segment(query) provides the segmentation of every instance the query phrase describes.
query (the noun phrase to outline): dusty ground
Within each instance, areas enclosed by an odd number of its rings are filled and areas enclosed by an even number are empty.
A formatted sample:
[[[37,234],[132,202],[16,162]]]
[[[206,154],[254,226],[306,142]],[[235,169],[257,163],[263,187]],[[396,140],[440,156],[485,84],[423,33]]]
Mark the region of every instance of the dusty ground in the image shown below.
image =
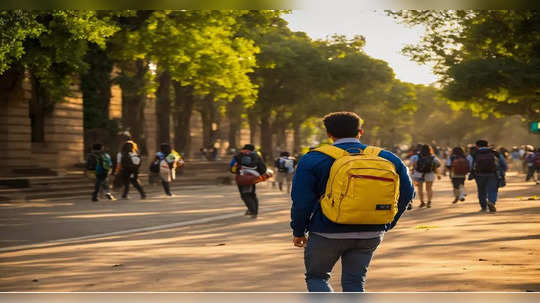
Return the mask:
[[[289,203],[286,196],[267,187],[260,187],[261,214],[256,221],[242,216],[244,209],[233,186],[221,186],[208,189],[200,187],[187,188],[173,198],[155,196],[143,201],[137,200],[92,203],[88,201],[45,201],[33,203],[9,203],[0,205],[0,291],[304,291],[303,250],[292,246],[289,225]],[[468,200],[455,206],[451,205],[451,187],[447,178],[436,183],[436,195],[432,209],[415,209],[405,214],[395,230],[388,233],[376,253],[368,274],[367,290],[373,291],[540,291],[540,186],[522,183],[520,178],[510,176],[509,185],[502,190],[497,214],[479,213],[473,182],[468,182]],[[62,243],[56,245],[7,251],[8,247],[27,245],[49,241],[215,217],[223,214],[235,217],[200,224]],[[340,290],[340,264],[335,267],[332,282],[336,290]],[[537,201],[525,199],[537,195]]]

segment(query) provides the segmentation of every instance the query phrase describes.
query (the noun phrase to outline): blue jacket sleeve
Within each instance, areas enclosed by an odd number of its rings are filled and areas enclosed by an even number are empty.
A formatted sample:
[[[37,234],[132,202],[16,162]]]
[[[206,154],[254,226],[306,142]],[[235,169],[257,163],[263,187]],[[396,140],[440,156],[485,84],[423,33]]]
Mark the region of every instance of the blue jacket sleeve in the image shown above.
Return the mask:
[[[398,173],[400,180],[400,193],[398,201],[398,211],[392,222],[388,226],[388,230],[392,229],[405,211],[410,201],[414,198],[415,194],[414,186],[410,177],[408,168],[396,155],[390,154],[392,156],[384,155],[380,155],[393,162],[396,167],[396,172]]]
[[[304,156],[300,161],[293,179],[291,196],[292,198],[291,217],[291,221],[290,225],[293,230],[293,235],[296,237],[304,237],[308,227],[311,214],[315,205],[318,201],[319,198],[316,189],[317,179],[312,168],[307,160],[308,156]]]
[[[502,170],[505,172],[507,171],[507,164],[503,155],[499,154],[499,165],[500,165]]]

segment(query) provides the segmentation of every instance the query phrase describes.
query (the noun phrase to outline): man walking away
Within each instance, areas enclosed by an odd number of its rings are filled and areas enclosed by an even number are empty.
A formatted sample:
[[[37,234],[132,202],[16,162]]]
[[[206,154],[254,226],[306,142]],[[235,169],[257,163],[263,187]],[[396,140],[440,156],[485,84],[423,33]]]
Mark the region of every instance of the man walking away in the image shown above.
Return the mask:
[[[92,195],[92,201],[97,203],[98,199],[98,195],[101,190],[106,191],[105,197],[110,200],[116,200],[110,192],[107,180],[108,175],[112,167],[112,162],[111,158],[108,154],[103,151],[103,144],[93,144],[92,149],[92,153],[89,154],[87,158],[87,171],[95,173],[95,184],[94,191]]]
[[[328,136],[335,144],[320,147],[303,156],[298,165],[293,181],[292,191],[291,226],[293,230],[293,244],[298,247],[305,247],[304,254],[307,289],[311,292],[332,292],[329,282],[331,270],[340,257],[342,264],[342,287],[344,292],[361,292],[365,290],[366,273],[374,252],[382,240],[384,233],[394,227],[414,195],[414,189],[405,164],[395,155],[388,151],[360,143],[359,138],[363,134],[362,121],[354,112],[337,112],[325,116],[323,120]]]
[[[505,185],[504,176],[507,169],[507,165],[503,156],[493,149],[488,148],[488,142],[485,140],[479,140],[475,143],[478,149],[474,154],[470,166],[472,169],[469,179],[474,178],[477,184],[479,203],[481,207],[481,212],[485,212],[489,208],[489,212],[496,212],[496,204],[498,193],[498,188]]]
[[[276,179],[280,191],[283,191],[283,185],[285,182],[287,195],[288,193],[289,195],[291,187],[292,177],[294,173],[294,160],[290,158],[289,152],[281,152],[280,156],[275,162],[275,166],[277,171],[276,175]]]
[[[239,191],[242,199],[247,208],[245,215],[249,215],[253,218],[256,218],[258,214],[258,210],[259,202],[256,193],[256,189],[255,180],[259,177],[266,173],[267,168],[263,160],[255,151],[254,145],[250,144],[246,144],[239,153],[234,156],[230,163],[231,171],[237,175],[237,182]],[[238,176],[249,178],[252,178],[253,182],[245,182],[247,183],[240,182]]]

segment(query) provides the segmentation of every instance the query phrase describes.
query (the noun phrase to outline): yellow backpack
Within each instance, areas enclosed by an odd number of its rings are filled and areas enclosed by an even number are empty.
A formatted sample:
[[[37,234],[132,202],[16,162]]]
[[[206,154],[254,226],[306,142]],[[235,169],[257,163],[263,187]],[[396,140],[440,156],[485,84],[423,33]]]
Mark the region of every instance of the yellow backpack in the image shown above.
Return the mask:
[[[378,156],[382,149],[370,146],[359,153],[350,153],[340,148],[330,145],[324,145],[314,150],[325,154],[335,159],[331,169],[325,192],[320,201],[323,214],[331,221],[341,224],[386,224],[392,222],[397,212],[397,203],[399,196],[399,177],[392,162]]]

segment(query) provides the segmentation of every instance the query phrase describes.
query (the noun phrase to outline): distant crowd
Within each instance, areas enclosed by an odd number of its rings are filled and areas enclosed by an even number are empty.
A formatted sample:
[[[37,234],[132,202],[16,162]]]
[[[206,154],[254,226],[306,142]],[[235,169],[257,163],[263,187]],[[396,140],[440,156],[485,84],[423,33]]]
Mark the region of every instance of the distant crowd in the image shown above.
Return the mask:
[[[361,143],[363,120],[353,112],[339,112],[326,115],[323,120],[329,138],[333,143],[310,148],[305,155],[281,150],[278,157],[273,160],[273,169],[267,166],[261,154],[253,144],[247,144],[237,151],[232,149],[227,153],[232,158],[229,164],[241,198],[246,207],[245,215],[256,219],[259,213],[259,201],[256,191],[257,184],[269,180],[273,187],[289,194],[292,200],[290,225],[293,231],[293,245],[305,248],[306,282],[309,291],[333,291],[328,282],[332,268],[338,259],[342,259],[342,285],[344,291],[363,291],[367,269],[376,248],[382,241],[384,233],[392,230],[405,211],[413,209],[413,201],[416,196],[419,200],[419,208],[431,208],[433,201],[433,183],[445,176],[449,177],[453,187],[452,205],[466,200],[465,182],[472,179],[476,183],[480,212],[495,212],[499,189],[506,186],[506,174],[510,167],[514,171],[525,176],[525,181],[533,181],[540,185],[540,147],[536,148],[530,145],[514,146],[509,150],[503,147],[490,146],[489,142],[481,139],[467,146],[444,147],[421,144],[405,149],[398,147],[387,150]],[[143,200],[147,195],[138,179],[142,161],[137,144],[126,134],[114,162],[101,143],[95,143],[87,159],[87,174],[96,181],[91,201],[98,202],[100,193],[107,199],[115,200],[110,191],[107,179],[109,175],[114,175],[114,186],[122,189],[122,198],[127,200],[130,186],[134,186]],[[176,170],[184,165],[183,157],[167,143],[163,143],[151,162],[148,170],[151,182],[160,181],[166,196],[172,196],[170,184],[176,177]],[[199,155],[202,159],[212,161],[218,160],[217,148],[207,149],[202,148]]]

